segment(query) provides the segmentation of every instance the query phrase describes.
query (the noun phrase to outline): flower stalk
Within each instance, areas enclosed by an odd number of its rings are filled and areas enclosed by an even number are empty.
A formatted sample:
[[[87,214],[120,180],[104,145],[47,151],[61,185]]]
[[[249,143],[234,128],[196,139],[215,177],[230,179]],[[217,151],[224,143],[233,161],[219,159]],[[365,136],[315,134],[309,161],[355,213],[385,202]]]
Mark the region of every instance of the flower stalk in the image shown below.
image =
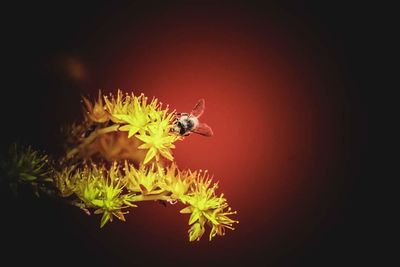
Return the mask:
[[[166,201],[170,200],[170,197],[164,193],[160,194],[154,195],[137,195],[133,197],[132,198],[132,202],[150,201],[155,201],[159,200]]]
[[[29,147],[21,147],[14,144],[6,156],[0,162],[0,171],[5,182],[16,192],[19,186],[30,185],[37,196],[44,194],[52,195],[83,210],[87,214],[101,214],[100,227],[103,227],[115,219],[125,221],[125,214],[137,207],[137,203],[145,201],[160,201],[171,204],[179,202],[185,206],[180,213],[189,215],[189,241],[200,240],[208,227],[210,230],[209,241],[217,235],[224,236],[226,229],[232,230],[238,221],[231,218],[237,212],[231,210],[224,194],[217,194],[218,183],[213,182],[207,171],[180,170],[175,162],[172,151],[175,147],[175,142],[185,139],[171,130],[174,126],[174,115],[155,98],[150,101],[144,95],[124,94],[119,89],[117,94],[105,96],[99,93],[96,101],[92,102],[87,98],[83,98],[85,111],[83,122],[71,125],[67,133],[70,147],[60,160],[50,160],[50,156],[38,152]]]
[[[118,129],[120,125],[116,124],[114,125],[96,130],[93,132],[86,138],[84,140],[81,144],[76,147],[72,149],[66,154],[66,158],[68,159],[72,158],[81,151],[88,147],[91,143],[93,143],[95,139],[102,135],[113,132],[116,132]]]

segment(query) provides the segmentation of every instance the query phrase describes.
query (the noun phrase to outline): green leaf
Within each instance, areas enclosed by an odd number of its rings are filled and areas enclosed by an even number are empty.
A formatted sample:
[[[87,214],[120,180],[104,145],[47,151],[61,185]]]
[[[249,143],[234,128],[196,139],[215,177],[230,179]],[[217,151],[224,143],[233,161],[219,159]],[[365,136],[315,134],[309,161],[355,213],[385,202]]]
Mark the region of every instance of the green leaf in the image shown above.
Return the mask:
[[[105,224],[110,220],[111,216],[111,214],[110,213],[106,211],[107,212],[104,212],[103,216],[102,216],[100,228],[104,227]]]
[[[37,179],[37,177],[30,174],[24,173],[20,173],[21,178],[26,181],[33,181]]]
[[[167,159],[171,161],[173,161],[174,158],[173,157],[171,153],[168,149],[161,149],[159,150],[162,155]]]

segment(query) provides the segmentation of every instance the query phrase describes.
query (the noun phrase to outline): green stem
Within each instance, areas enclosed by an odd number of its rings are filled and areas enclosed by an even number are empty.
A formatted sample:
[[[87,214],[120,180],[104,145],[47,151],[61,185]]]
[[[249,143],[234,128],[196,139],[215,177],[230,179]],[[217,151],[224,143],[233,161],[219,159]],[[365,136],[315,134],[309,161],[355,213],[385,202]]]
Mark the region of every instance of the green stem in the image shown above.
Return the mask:
[[[84,148],[91,144],[98,136],[108,133],[117,131],[120,126],[119,124],[116,124],[114,125],[96,130],[92,133],[78,146],[72,149],[68,152],[66,156],[68,159],[71,158],[80,151]]]
[[[166,193],[161,193],[163,194],[153,195],[139,195],[135,196],[132,198],[132,202],[144,201],[161,200],[166,200],[170,199],[170,196],[167,196]]]

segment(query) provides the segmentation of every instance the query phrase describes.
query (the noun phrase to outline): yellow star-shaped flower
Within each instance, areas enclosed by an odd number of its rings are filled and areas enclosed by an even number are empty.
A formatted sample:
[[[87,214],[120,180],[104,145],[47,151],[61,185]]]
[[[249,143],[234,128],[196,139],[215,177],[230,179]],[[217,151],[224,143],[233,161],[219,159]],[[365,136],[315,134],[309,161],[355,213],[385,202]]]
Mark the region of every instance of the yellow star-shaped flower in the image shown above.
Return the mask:
[[[148,134],[141,134],[136,137],[143,142],[145,143],[138,147],[140,149],[148,149],[146,156],[143,163],[146,164],[155,157],[158,162],[159,159],[159,154],[171,161],[173,160],[172,151],[171,153],[171,148],[175,148],[174,142],[179,139],[179,136],[175,135],[169,133],[169,128],[160,127],[160,125],[154,125],[148,127]]]

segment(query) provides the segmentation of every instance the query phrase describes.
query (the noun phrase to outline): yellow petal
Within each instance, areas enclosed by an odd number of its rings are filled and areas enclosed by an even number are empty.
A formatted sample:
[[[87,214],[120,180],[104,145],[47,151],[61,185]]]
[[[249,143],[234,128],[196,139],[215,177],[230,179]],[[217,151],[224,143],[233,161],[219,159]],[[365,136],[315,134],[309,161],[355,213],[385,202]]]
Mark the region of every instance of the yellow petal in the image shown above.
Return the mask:
[[[217,225],[220,223],[216,220],[215,216],[211,215],[206,212],[204,212],[205,217],[215,225]]]
[[[199,241],[203,234],[204,234],[205,228],[201,225],[198,223],[196,223],[190,228],[189,233],[189,239],[191,242],[195,240]]]
[[[171,161],[173,161],[174,158],[173,157],[171,153],[168,149],[161,149],[159,150],[162,155],[166,158]]]
[[[126,220],[123,213],[120,211],[115,211],[117,212],[113,212],[113,215],[117,217],[118,219],[122,221],[126,221]]]
[[[184,214],[191,213],[192,212],[192,208],[193,207],[189,206],[185,208],[180,211],[180,213]]]
[[[102,216],[100,228],[104,227],[105,224],[110,220],[111,220],[111,214],[108,212],[104,212],[103,216]]]
[[[148,143],[152,140],[151,139],[149,136],[145,135],[140,135],[136,137],[138,138],[138,139],[146,143]]]
[[[153,147],[151,147],[148,151],[145,158],[143,163],[146,164],[153,158],[156,156],[157,152],[155,148]]]
[[[129,138],[131,137],[139,131],[139,128],[137,127],[131,126],[130,130],[129,131],[128,138]]]
[[[189,225],[193,224],[195,222],[200,218],[201,213],[198,209],[194,209],[196,210],[193,210],[192,214],[189,220]]]
[[[120,120],[124,121],[128,123],[132,122],[132,120],[131,116],[123,114],[112,114],[114,117]]]
[[[122,131],[129,131],[131,129],[131,125],[128,124],[120,127],[119,126],[119,130]]]
[[[145,143],[141,145],[137,148],[140,149],[147,149],[152,146],[149,144]]]

